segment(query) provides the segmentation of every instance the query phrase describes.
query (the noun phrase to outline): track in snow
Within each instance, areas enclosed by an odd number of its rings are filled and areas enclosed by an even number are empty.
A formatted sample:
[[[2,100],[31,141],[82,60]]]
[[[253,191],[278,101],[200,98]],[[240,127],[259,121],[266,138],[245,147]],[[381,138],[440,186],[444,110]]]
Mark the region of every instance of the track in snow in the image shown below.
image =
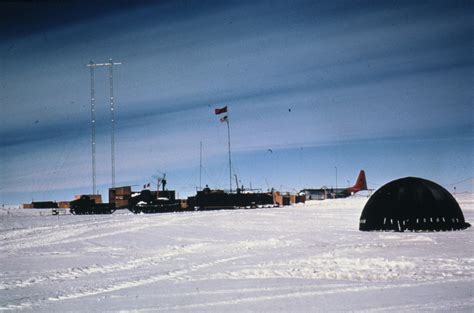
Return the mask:
[[[109,216],[22,216],[20,211],[15,212],[16,216],[1,216],[0,241],[0,261],[3,269],[0,278],[0,309],[8,311],[84,311],[93,312],[126,310],[191,312],[291,311],[311,312],[320,310],[405,311],[435,310],[473,311],[474,264],[472,228],[462,232],[432,233],[364,233],[357,230],[358,220],[364,201],[359,198],[342,200],[315,202],[302,206],[256,210],[193,212],[177,214],[145,215],[114,214]],[[467,220],[472,222],[474,215],[473,201],[463,201]]]

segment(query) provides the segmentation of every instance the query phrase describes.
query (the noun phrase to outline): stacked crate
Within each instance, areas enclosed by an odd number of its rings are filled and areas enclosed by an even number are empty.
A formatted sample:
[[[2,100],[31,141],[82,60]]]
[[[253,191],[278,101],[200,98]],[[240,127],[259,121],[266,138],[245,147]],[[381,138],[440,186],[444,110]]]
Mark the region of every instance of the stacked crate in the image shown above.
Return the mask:
[[[305,203],[306,198],[305,195],[298,195],[292,194],[288,197],[290,197],[290,203],[293,204],[301,203]]]
[[[70,202],[68,201],[59,201],[58,204],[58,208],[63,208],[63,209],[71,207],[70,206]]]
[[[286,206],[290,205],[290,195],[288,194],[283,194],[279,192],[274,192],[273,195],[274,199],[274,203],[278,205],[279,206]]]
[[[115,206],[117,208],[127,208],[129,205],[132,191],[131,190],[131,186],[125,186],[121,187],[109,188],[109,200],[110,204]]]

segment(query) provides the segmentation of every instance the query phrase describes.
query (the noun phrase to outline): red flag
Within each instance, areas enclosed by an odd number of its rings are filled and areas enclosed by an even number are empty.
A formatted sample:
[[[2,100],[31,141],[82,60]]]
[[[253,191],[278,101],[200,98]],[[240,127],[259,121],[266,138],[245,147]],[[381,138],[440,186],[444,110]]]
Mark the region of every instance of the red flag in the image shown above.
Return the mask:
[[[227,122],[228,120],[228,116],[227,115],[221,118],[220,119],[221,122]]]
[[[227,111],[227,106],[220,108],[216,108],[215,110],[215,114],[218,115],[224,113],[228,112]]]

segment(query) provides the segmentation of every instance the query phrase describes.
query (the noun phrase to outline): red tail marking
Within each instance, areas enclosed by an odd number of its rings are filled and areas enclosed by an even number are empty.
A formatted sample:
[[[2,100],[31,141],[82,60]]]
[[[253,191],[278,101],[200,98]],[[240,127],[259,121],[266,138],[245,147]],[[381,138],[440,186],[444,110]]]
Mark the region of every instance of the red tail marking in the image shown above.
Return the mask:
[[[357,178],[355,185],[348,189],[353,193],[360,191],[361,190],[367,190],[367,184],[364,170],[361,170]]]

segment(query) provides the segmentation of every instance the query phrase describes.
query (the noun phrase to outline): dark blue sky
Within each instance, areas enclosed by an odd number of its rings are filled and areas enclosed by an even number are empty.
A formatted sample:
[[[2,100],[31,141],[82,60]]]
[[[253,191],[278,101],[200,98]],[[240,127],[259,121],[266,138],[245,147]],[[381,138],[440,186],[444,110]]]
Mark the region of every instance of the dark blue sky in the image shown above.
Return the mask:
[[[170,188],[178,189],[182,196],[192,194],[199,182],[199,141],[204,143],[204,182],[213,187],[228,187],[226,128],[212,112],[215,107],[229,105],[235,170],[243,184],[266,189],[270,187],[288,190],[335,185],[335,166],[338,170],[338,185],[352,184],[360,168],[366,169],[370,187],[375,188],[390,180],[405,176],[419,176],[453,187],[452,183],[474,177],[473,128],[473,5],[471,1],[400,1],[296,2],[292,1],[246,2],[171,1],[167,2],[100,2],[91,6],[78,2],[45,1],[1,4],[0,80],[1,134],[0,202],[11,203],[44,199],[70,199],[74,194],[91,192],[89,71],[84,65],[90,61],[103,62],[110,58],[125,63],[115,69],[115,85],[117,125],[117,184],[140,185],[149,182],[158,171],[167,173]],[[97,145],[98,183],[102,194],[110,184],[110,126],[108,122],[108,80],[106,70],[97,69],[96,76],[98,122]],[[458,190],[472,190],[472,180],[458,185]]]

